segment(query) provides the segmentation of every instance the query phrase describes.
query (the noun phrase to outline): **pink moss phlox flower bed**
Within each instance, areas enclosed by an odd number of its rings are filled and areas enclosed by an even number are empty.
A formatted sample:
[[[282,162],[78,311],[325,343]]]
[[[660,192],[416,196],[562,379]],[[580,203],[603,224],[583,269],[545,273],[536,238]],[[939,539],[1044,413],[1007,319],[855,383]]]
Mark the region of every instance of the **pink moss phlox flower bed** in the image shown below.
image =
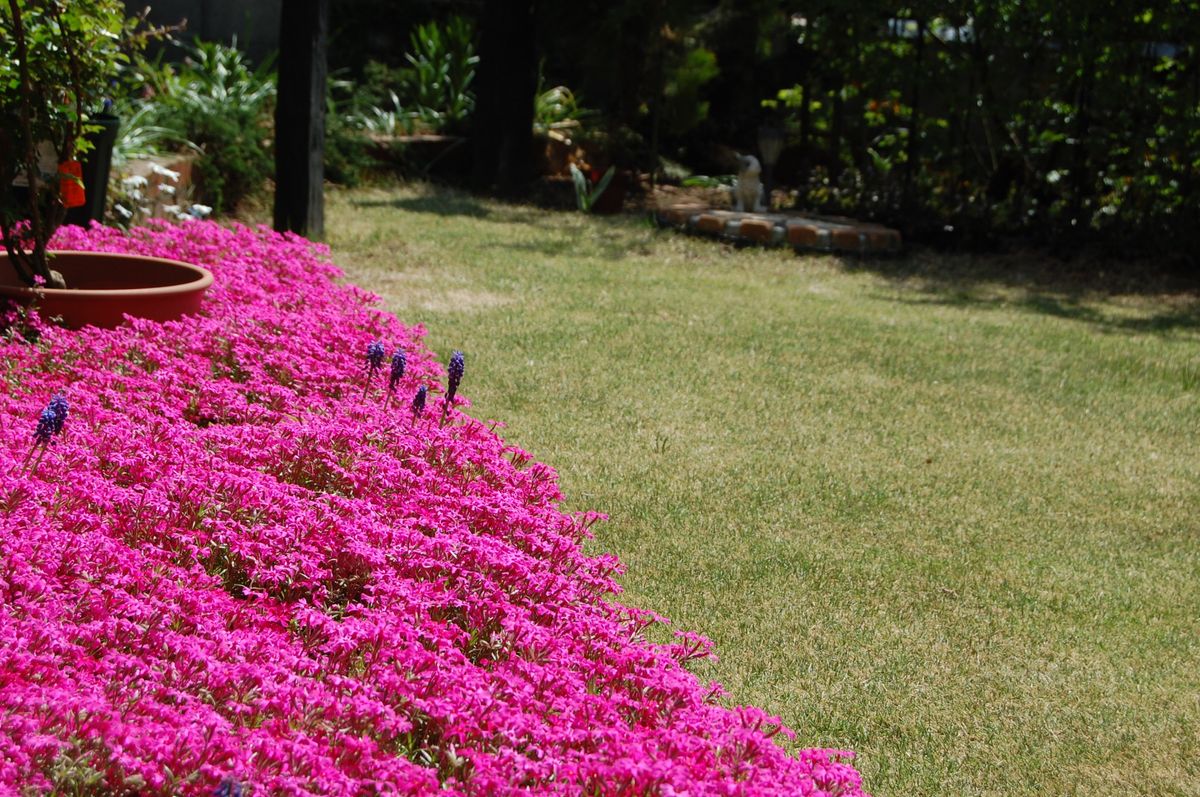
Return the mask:
[[[164,324],[133,320],[117,330],[42,328],[40,335],[12,332],[2,343],[5,386],[0,405],[0,793],[205,794],[242,788],[253,794],[365,795],[374,793],[692,795],[861,795],[860,779],[843,750],[785,751],[778,739],[792,735],[762,710],[722,706],[719,687],[698,681],[686,664],[711,653],[703,638],[681,633],[672,644],[654,643],[644,633],[663,619],[613,603],[618,562],[580,549],[596,516],[563,513],[555,474],[466,414],[461,397],[442,426],[444,370],[422,343],[422,332],[377,309],[377,297],[341,284],[323,249],[296,237],[197,222],[134,231],[63,229],[56,248],[134,252],[199,262],[217,274],[202,315]],[[407,356],[407,367],[386,410],[387,368],[371,374],[363,354],[376,339]],[[39,414],[57,393],[70,403],[66,424],[31,460]],[[429,387],[427,410],[414,420],[412,398],[421,384]]]

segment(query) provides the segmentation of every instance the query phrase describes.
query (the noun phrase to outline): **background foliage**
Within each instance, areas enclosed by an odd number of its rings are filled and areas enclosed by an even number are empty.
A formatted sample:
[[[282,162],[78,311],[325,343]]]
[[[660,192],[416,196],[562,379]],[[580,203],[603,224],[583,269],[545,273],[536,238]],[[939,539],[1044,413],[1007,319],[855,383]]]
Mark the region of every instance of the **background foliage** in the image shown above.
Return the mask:
[[[873,210],[926,235],[942,230],[972,237],[1014,232],[1069,243],[1090,235],[1157,248],[1189,248],[1197,240],[1184,221],[1200,210],[1195,189],[1200,156],[1200,80],[1194,42],[1200,41],[1200,4],[1196,3],[1059,3],[1037,2],[922,3],[899,9],[879,3],[819,4],[789,20],[792,42],[804,65],[795,84],[776,95],[805,157],[807,199],[821,205]]]
[[[776,175],[804,208],[868,216],[899,225],[911,240],[988,248],[1011,236],[1069,251],[1085,240],[1141,251],[1187,253],[1200,241],[1191,220],[1200,214],[1196,175],[1200,167],[1200,4],[1197,0],[1074,2],[1043,0],[925,0],[900,4],[871,0],[763,0],[704,2],[693,0],[586,0],[536,6],[537,47],[544,85],[563,85],[602,116],[596,125],[626,142],[619,157],[645,169],[660,167],[663,156],[704,174],[731,171],[730,150],[753,151],[760,123],[784,122],[789,143]],[[359,32],[350,20],[386,18],[366,0],[341,0],[345,21],[335,37],[334,56],[356,41],[379,62],[403,69],[406,38],[420,19],[478,14],[470,3],[405,4],[405,12]],[[363,60],[361,48],[345,58]]]
[[[780,180],[799,189],[799,203],[808,207],[866,214],[900,224],[910,236],[961,243],[992,243],[997,235],[1013,234],[1072,245],[1082,237],[1183,251],[1197,242],[1186,220],[1200,212],[1195,188],[1200,160],[1200,82],[1194,41],[1200,41],[1200,3],[1189,2],[963,2],[956,0],[898,4],[867,0],[785,3],[761,0],[747,3],[657,2],[639,16],[640,3],[572,4],[545,12],[552,35],[544,37],[548,68],[616,120],[662,142],[658,152],[703,170],[730,170],[727,154],[712,144],[753,149],[757,125],[775,115],[786,123],[791,147],[781,163]],[[599,37],[584,32],[588,16],[599,16]],[[584,47],[584,35],[605,45]]]
[[[564,87],[579,105],[597,112],[585,127],[610,145],[612,160],[658,174],[723,174],[733,170],[732,151],[754,151],[758,126],[768,121],[784,123],[789,140],[775,177],[801,208],[869,217],[899,226],[909,239],[956,246],[993,247],[1012,238],[1074,252],[1082,242],[1188,258],[1197,245],[1197,172],[1200,167],[1200,0],[1071,2],[1043,0],[922,0],[897,4],[871,0],[616,0],[533,5],[531,41],[505,40],[503,53],[534,47],[542,86]],[[489,32],[479,3],[457,0],[392,3],[381,0],[334,0],[330,67],[360,88],[355,96],[338,100],[345,130],[375,133],[492,131],[474,60]],[[354,172],[354,159],[339,137],[337,174]]]
[[[193,144],[202,154],[196,165],[200,201],[220,211],[233,211],[241,200],[260,190],[273,171],[271,121],[276,93],[272,62],[253,66],[235,46],[209,42],[199,42],[183,46],[184,59],[177,65],[139,61],[130,81],[141,87],[145,97],[137,106],[147,109],[149,123]]]

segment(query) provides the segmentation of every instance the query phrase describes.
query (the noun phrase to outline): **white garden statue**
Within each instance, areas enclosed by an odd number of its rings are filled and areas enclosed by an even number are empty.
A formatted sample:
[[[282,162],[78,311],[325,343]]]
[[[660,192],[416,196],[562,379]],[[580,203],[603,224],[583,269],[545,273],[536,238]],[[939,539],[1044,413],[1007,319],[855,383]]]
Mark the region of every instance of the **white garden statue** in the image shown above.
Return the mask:
[[[735,183],[732,188],[735,210],[742,212],[750,211],[755,212],[763,212],[767,209],[763,201],[763,185],[760,178],[761,174],[761,166],[757,158],[752,155],[739,156],[739,172]]]

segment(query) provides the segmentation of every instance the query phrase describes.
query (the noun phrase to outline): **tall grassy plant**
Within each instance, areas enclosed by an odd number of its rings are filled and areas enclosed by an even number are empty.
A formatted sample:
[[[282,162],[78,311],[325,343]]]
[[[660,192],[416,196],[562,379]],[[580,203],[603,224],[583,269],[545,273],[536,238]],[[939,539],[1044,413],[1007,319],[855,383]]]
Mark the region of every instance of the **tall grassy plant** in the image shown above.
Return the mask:
[[[608,188],[615,174],[615,166],[610,166],[594,185],[589,181],[587,176],[573,163],[569,166],[574,186],[578,211],[586,213],[590,212],[596,203]]]
[[[463,17],[453,16],[444,24],[432,22],[418,26],[410,36],[411,50],[404,56],[410,67],[404,74],[404,97],[418,112],[422,121],[439,129],[456,129],[462,126],[472,113],[475,105],[475,97],[471,89],[479,59],[475,50],[473,25]]]
[[[575,94],[567,86],[559,85],[545,90],[541,90],[535,95],[534,112],[534,131],[545,134],[550,131],[578,127],[581,120],[597,115],[595,111],[582,107]]]

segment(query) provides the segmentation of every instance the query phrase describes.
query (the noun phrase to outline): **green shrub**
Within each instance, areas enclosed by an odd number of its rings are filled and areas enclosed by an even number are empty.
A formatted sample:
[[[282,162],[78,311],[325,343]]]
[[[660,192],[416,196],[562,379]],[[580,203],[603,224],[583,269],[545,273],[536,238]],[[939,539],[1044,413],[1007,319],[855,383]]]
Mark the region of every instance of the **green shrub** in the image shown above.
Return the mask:
[[[475,96],[471,89],[478,61],[475,51],[473,26],[465,18],[456,16],[443,23],[431,22],[417,26],[410,35],[410,50],[405,55],[407,66],[396,67],[372,60],[365,65],[362,85],[356,91],[346,118],[350,126],[376,133],[395,135],[414,132],[418,128],[437,131],[462,132],[475,106]]]
[[[474,79],[478,57],[475,53],[473,25],[463,17],[456,16],[449,19],[444,25],[433,22],[418,26],[410,36],[411,50],[404,56],[410,65],[404,74],[402,98],[411,101],[423,121],[439,129],[457,129],[464,124],[474,109],[475,97],[470,88]]]
[[[100,109],[106,87],[128,56],[121,44],[131,45],[132,23],[124,18],[122,5],[114,0],[81,0],[71,3],[37,3],[26,0],[10,0],[0,6],[0,150],[0,235],[17,275],[29,286],[39,279],[55,287],[63,287],[62,276],[48,267],[46,244],[65,217],[68,201],[63,194],[77,192],[75,181],[57,176],[62,164],[77,163],[87,151],[91,116]]]
[[[369,141],[363,136],[360,126],[356,124],[357,106],[361,102],[362,92],[353,82],[341,79],[331,79],[328,84],[326,105],[324,166],[325,178],[335,183],[350,186],[358,185],[373,163],[368,151]]]
[[[189,129],[204,152],[196,166],[196,183],[201,202],[212,206],[217,213],[234,210],[240,201],[261,189],[274,170],[274,164],[268,141],[261,139],[258,127],[244,125],[241,120],[217,115],[195,116]]]
[[[178,68],[159,69],[151,86],[156,93],[148,101],[154,125],[170,131],[197,147],[201,155],[195,167],[197,199],[219,213],[233,211],[243,199],[260,190],[273,173],[274,165],[271,147],[271,124],[275,91],[275,82],[270,61],[253,69],[236,46],[209,42],[199,42],[184,48],[188,56]]]

